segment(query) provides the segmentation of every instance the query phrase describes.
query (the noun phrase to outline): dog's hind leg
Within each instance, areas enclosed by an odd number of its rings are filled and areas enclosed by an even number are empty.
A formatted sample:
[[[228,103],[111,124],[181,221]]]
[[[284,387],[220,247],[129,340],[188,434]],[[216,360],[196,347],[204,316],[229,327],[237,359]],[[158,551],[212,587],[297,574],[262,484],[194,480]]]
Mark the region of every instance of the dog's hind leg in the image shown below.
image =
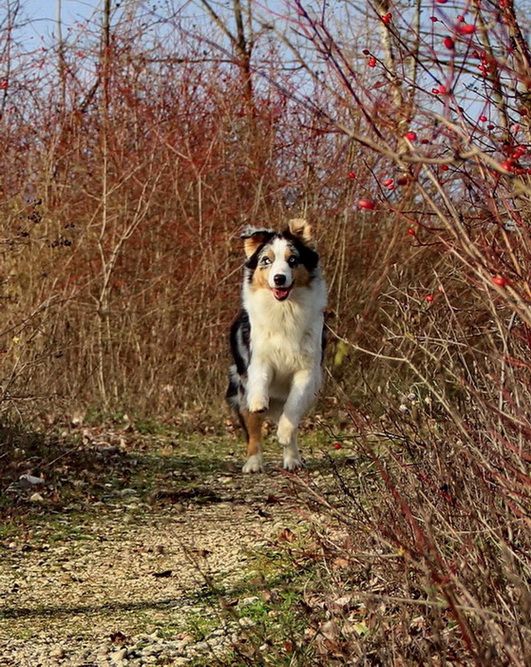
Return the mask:
[[[261,449],[262,433],[262,427],[264,419],[263,414],[257,413],[251,413],[244,409],[240,414],[241,419],[244,424],[247,437],[247,453],[248,459],[242,469],[243,473],[263,472],[263,458]]]

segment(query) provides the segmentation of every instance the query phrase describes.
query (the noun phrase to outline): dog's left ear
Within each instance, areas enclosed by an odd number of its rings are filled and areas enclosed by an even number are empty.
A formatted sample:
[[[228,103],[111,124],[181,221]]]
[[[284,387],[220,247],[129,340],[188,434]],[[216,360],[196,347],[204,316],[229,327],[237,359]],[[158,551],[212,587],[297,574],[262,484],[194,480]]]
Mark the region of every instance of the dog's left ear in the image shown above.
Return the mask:
[[[297,218],[295,219],[291,219],[288,223],[288,227],[291,234],[301,239],[305,243],[310,244],[313,238],[311,225],[303,218]]]
[[[242,232],[240,236],[244,242],[244,249],[246,257],[249,258],[253,255],[259,246],[267,242],[271,237],[273,233],[272,230],[263,228],[258,229],[253,227],[246,227]]]

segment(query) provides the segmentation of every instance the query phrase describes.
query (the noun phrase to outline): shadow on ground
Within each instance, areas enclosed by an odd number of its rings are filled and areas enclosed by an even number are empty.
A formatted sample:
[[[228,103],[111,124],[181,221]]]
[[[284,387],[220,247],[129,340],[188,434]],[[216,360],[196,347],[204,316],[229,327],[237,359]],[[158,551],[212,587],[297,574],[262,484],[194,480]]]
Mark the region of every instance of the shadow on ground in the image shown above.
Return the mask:
[[[227,438],[221,438],[222,447],[218,447],[215,437],[210,438],[211,442],[187,436],[185,440],[174,437],[158,438],[148,437],[132,432],[97,429],[69,432],[65,435],[27,431],[14,427],[2,426],[0,432],[0,518],[5,521],[49,513],[80,511],[89,506],[134,495],[146,502],[158,504],[189,503],[202,504],[222,501],[220,495],[204,484],[207,479],[234,473],[239,469],[238,461]]]

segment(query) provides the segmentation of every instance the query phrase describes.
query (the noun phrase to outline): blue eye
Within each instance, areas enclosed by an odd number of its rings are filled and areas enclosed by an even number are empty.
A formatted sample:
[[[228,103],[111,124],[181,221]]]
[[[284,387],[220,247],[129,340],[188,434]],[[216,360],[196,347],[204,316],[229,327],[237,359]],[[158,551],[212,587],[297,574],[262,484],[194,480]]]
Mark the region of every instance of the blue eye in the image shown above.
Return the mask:
[[[271,260],[266,256],[265,256],[261,258],[260,263],[262,265],[267,265],[271,264]]]
[[[290,267],[295,267],[298,263],[298,258],[295,256],[290,256],[288,260],[288,263]]]

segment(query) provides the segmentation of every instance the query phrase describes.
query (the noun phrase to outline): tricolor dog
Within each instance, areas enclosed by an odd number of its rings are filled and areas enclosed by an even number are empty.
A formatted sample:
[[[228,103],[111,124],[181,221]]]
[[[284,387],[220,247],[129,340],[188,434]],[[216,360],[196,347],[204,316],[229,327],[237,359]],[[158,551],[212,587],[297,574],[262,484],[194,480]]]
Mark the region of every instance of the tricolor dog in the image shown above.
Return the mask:
[[[283,449],[283,467],[290,471],[302,466],[297,443],[297,429],[300,421],[315,401],[322,379],[321,364],[324,345],[324,311],[327,299],[327,289],[320,272],[319,257],[312,243],[310,226],[304,219],[294,219],[282,233],[267,229],[248,228],[242,235],[246,257],[242,295],[242,308],[231,329],[230,342],[234,363],[230,369],[229,386],[225,397],[236,412],[247,437],[247,461],[243,467],[243,473],[263,471],[263,459],[261,449],[263,419],[273,419],[277,424],[277,438]]]

